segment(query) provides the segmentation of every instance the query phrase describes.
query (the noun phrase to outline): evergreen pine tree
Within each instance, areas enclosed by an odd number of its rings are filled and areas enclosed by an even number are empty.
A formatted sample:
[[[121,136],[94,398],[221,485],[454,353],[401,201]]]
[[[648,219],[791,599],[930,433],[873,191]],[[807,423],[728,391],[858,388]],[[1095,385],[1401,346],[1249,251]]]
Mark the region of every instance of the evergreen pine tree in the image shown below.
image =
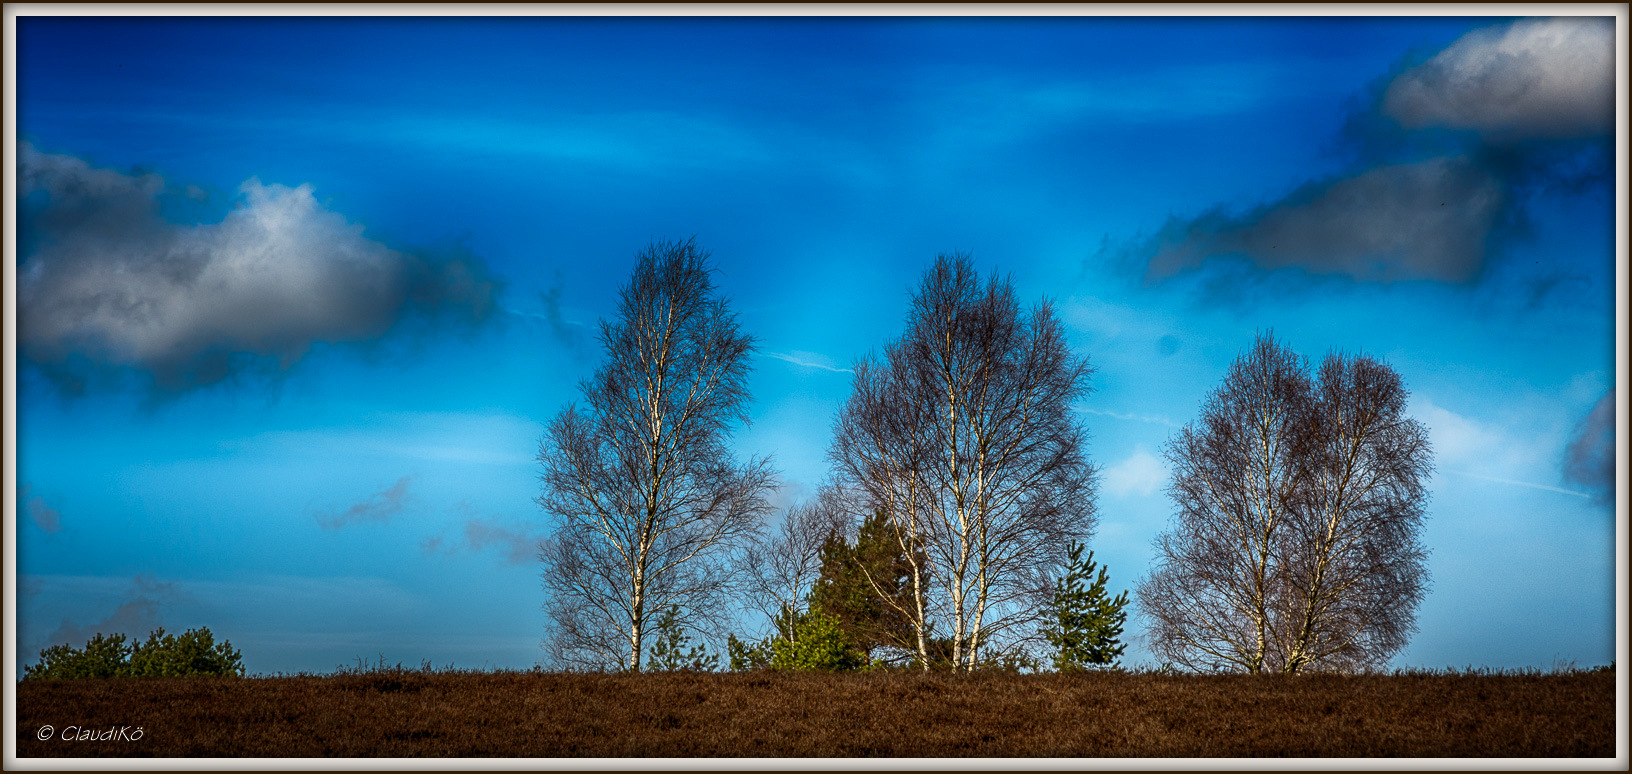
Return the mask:
[[[719,655],[707,653],[706,644],[689,648],[690,636],[685,634],[679,622],[679,606],[672,606],[663,613],[658,622],[656,640],[649,652],[650,658],[649,667],[650,671],[713,671],[718,667]]]
[[[1055,669],[1064,672],[1111,665],[1126,649],[1119,641],[1126,619],[1127,591],[1112,599],[1107,592],[1108,572],[1106,567],[1096,567],[1091,550],[1085,561],[1082,556],[1084,546],[1073,543],[1066,574],[1057,582],[1052,604],[1054,621],[1042,634],[1055,651],[1053,658]]]
[[[883,513],[875,513],[864,520],[853,544],[840,535],[833,534],[823,546],[821,573],[809,596],[811,608],[821,610],[835,619],[850,641],[872,658],[882,649],[909,651],[914,650],[915,636],[910,622],[903,610],[912,608],[911,566]]]

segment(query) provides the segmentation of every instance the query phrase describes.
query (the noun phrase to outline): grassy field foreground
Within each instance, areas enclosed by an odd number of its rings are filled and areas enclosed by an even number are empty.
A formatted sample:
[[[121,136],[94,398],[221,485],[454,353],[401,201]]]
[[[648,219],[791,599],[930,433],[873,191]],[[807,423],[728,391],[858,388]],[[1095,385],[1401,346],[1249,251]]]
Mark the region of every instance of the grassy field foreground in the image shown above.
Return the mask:
[[[796,674],[776,673],[604,675],[403,671],[329,676],[253,678],[164,678],[31,682],[18,684],[18,756],[500,756],[546,757],[843,756],[1125,757],[1292,756],[1614,757],[1614,672],[1602,671],[1552,674],[1439,674],[1279,677],[1125,674],[1053,675]],[[110,739],[62,739],[88,733]]]

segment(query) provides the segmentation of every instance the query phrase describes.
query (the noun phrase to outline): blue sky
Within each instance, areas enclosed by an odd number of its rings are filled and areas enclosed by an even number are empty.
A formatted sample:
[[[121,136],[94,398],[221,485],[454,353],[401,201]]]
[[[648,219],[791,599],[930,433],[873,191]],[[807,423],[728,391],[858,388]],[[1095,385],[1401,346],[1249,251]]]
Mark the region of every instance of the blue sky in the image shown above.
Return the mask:
[[[738,453],[774,455],[784,504],[809,496],[824,478],[831,420],[849,392],[849,365],[900,334],[910,290],[938,252],[970,251],[981,270],[1009,274],[1023,299],[1050,298],[1097,372],[1080,410],[1102,478],[1095,552],[1123,588],[1145,572],[1171,509],[1159,450],[1261,329],[1314,358],[1334,348],[1382,356],[1401,373],[1438,452],[1426,533],[1433,582],[1399,666],[1603,664],[1616,655],[1614,443],[1616,230],[1613,19],[1393,18],[270,19],[17,18],[18,304],[16,559],[18,661],[98,631],[207,626],[242,649],[251,672],[325,670],[359,659],[525,668],[541,657],[537,441],[599,360],[594,322],[609,316],[638,251],[654,239],[698,238],[747,332],[757,337],[751,426],[734,436]]]

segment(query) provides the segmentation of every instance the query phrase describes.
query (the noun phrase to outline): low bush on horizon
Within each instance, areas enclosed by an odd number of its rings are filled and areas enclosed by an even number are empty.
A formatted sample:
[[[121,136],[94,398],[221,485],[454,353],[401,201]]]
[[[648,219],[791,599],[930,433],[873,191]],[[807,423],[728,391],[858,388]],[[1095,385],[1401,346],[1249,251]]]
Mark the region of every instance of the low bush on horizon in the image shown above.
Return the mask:
[[[63,644],[41,650],[40,663],[24,668],[23,681],[62,679],[104,679],[118,677],[245,676],[240,651],[232,648],[229,640],[215,643],[213,635],[207,627],[186,630],[182,635],[167,634],[161,627],[150,633],[147,640],[127,644],[123,632],[110,635],[96,634],[82,650]]]

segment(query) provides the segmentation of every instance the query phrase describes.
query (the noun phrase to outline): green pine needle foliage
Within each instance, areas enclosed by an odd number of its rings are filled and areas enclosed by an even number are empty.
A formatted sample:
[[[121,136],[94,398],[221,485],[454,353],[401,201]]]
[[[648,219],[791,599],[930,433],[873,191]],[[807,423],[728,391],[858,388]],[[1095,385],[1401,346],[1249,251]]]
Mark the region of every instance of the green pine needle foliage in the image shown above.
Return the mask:
[[[877,512],[863,520],[853,543],[838,534],[831,535],[823,546],[820,576],[809,593],[810,608],[821,610],[835,618],[854,646],[876,660],[885,652],[903,653],[915,650],[916,634],[904,611],[912,608],[912,566],[885,513]],[[919,566],[927,563],[920,547],[915,547]]]
[[[685,633],[679,621],[679,606],[671,606],[659,619],[655,642],[649,652],[650,657],[648,670],[669,672],[680,671],[715,671],[719,663],[719,655],[709,654],[704,643],[690,648],[690,636]]]
[[[813,605],[810,610],[802,612],[785,607],[775,621],[775,636],[756,642],[743,641],[734,635],[729,637],[730,670],[735,671],[770,670],[789,671],[853,671],[868,668],[874,663],[857,643],[838,617]]]
[[[770,669],[786,671],[853,671],[868,665],[869,658],[854,642],[841,625],[839,619],[818,608],[813,609],[797,617],[792,638],[777,638],[771,644]]]
[[[167,634],[162,627],[150,634],[147,641],[128,646],[125,634],[95,635],[82,650],[59,644],[42,650],[40,663],[25,668],[23,680],[63,679],[100,679],[114,677],[138,677],[206,675],[242,677],[245,672],[239,651],[232,648],[229,641],[215,642],[209,628],[190,629],[179,636]]]
[[[1071,548],[1067,572],[1057,583],[1052,603],[1053,621],[1043,632],[1044,639],[1054,648],[1053,665],[1057,671],[1068,672],[1113,665],[1126,648],[1120,641],[1127,616],[1128,595],[1126,591],[1113,598],[1107,594],[1108,570],[1097,566],[1090,551],[1085,561],[1082,555],[1084,546],[1075,543]]]
[[[729,670],[736,672],[769,669],[772,653],[771,649],[774,638],[755,642],[738,639],[734,633],[728,637]]]

